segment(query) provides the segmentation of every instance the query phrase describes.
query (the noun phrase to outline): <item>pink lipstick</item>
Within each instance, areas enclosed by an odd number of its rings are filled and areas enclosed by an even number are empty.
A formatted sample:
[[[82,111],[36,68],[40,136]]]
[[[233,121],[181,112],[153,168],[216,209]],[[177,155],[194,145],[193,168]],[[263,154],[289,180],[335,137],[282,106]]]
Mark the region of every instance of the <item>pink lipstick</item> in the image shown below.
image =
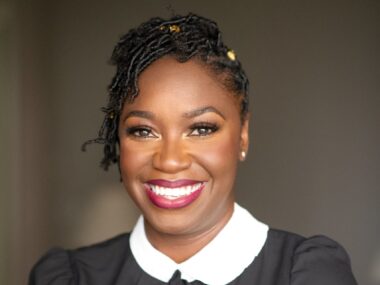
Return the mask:
[[[153,179],[155,180],[150,180],[145,183],[147,194],[152,203],[158,207],[166,209],[173,209],[185,207],[189,205],[199,197],[201,193],[204,188],[206,182],[184,179],[172,181],[160,179]]]

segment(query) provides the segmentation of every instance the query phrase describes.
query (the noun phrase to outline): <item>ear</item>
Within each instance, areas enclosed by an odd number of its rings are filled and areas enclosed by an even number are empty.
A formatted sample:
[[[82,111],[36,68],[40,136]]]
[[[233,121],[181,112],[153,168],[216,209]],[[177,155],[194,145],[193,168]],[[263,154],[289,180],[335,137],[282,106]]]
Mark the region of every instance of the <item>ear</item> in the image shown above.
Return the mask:
[[[240,150],[239,155],[240,161],[244,161],[248,152],[249,144],[249,116],[247,116],[244,120],[242,124],[240,136]]]

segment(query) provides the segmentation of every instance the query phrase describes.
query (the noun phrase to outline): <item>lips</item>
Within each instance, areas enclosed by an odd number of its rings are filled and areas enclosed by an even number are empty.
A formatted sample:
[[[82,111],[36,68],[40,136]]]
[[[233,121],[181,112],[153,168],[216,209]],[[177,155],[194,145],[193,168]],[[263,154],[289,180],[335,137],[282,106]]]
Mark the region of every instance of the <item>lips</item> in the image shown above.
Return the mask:
[[[173,181],[159,179],[150,180],[145,183],[145,187],[147,191],[147,194],[152,203],[158,207],[166,209],[173,209],[185,207],[192,203],[199,197],[201,193],[204,188],[206,182],[185,179]]]

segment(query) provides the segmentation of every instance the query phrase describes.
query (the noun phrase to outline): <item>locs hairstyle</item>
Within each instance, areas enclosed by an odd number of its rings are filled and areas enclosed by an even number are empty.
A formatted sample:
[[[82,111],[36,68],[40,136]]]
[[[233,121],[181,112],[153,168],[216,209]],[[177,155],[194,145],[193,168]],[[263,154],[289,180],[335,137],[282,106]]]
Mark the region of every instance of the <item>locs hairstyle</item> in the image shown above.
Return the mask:
[[[248,89],[249,83],[241,64],[233,52],[223,43],[221,35],[217,25],[214,21],[192,14],[185,16],[175,16],[168,20],[160,18],[153,18],[122,36],[114,48],[110,62],[118,68],[108,88],[109,94],[108,105],[101,110],[106,114],[96,139],[86,141],[82,147],[83,151],[89,143],[99,143],[104,145],[104,156],[100,164],[106,171],[112,163],[119,163],[118,139],[118,127],[121,111],[124,103],[132,103],[139,93],[138,78],[141,72],[156,60],[166,55],[172,56],[181,63],[192,59],[196,60],[215,75],[227,89],[235,94],[240,101],[242,122],[248,112]]]

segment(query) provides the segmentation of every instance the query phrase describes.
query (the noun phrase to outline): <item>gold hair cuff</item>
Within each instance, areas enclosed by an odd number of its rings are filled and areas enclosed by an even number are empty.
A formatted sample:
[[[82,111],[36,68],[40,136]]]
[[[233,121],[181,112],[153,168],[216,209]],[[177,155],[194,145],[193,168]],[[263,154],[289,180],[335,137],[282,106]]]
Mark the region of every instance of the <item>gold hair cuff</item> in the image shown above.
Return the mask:
[[[227,51],[227,56],[231,61],[235,61],[236,59],[236,55],[234,51],[230,49],[230,50]]]
[[[179,33],[181,30],[179,26],[177,25],[170,25],[166,26],[162,26],[161,25],[160,30],[163,31],[167,29],[171,32],[174,33]]]
[[[170,25],[169,27],[169,31],[172,32],[177,33],[181,31],[179,26],[177,25]]]

